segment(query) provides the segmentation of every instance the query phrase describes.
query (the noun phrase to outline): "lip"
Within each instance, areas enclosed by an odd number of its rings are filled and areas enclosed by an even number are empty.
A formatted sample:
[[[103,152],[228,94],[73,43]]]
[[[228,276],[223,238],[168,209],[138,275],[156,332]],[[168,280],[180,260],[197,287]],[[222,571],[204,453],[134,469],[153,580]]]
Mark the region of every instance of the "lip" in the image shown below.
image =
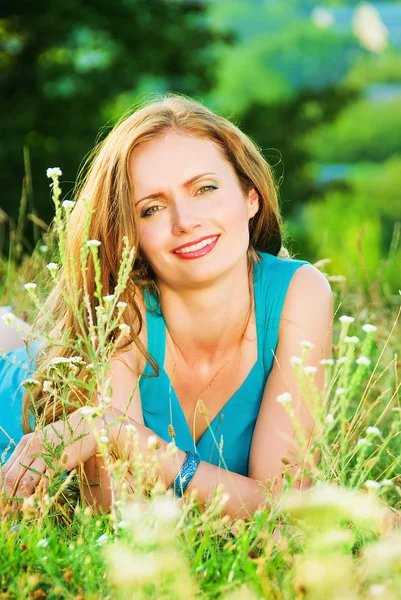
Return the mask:
[[[209,236],[202,239],[211,239],[210,243],[207,244],[201,248],[197,250],[184,252],[173,252],[177,259],[186,260],[191,260],[198,259],[207,255],[212,252],[218,242],[220,236],[218,234],[217,236]],[[213,237],[216,239],[212,240]]]
[[[179,246],[173,249],[172,252],[174,252],[183,248],[185,248],[196,244],[199,243],[204,240],[213,238],[214,237],[219,234],[214,234],[206,236],[190,242]]]

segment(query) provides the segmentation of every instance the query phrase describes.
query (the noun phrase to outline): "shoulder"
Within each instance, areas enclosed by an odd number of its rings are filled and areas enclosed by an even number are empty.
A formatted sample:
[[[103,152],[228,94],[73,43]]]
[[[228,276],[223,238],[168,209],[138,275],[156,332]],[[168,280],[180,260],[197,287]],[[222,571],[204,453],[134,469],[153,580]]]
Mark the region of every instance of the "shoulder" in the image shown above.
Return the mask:
[[[326,277],[315,267],[311,263],[303,264],[297,268],[292,277],[288,288],[284,303],[282,314],[284,327],[286,322],[298,323],[299,325],[312,328],[318,328],[320,323],[324,326],[331,322],[333,317],[333,294],[329,283]]]

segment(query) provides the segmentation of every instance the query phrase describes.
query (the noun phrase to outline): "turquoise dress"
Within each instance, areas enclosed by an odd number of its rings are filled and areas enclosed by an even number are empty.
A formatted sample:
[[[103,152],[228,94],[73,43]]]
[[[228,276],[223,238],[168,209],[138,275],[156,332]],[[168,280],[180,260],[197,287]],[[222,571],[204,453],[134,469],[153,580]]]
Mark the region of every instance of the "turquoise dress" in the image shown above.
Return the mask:
[[[144,422],[154,433],[166,441],[171,441],[168,425],[174,426],[175,442],[180,449],[196,451],[202,460],[247,476],[251,441],[266,383],[273,366],[274,354],[277,348],[280,319],[285,297],[293,274],[301,265],[309,264],[306,260],[282,259],[267,253],[258,253],[263,260],[254,267],[254,289],[257,341],[257,360],[242,385],[226,403],[205,432],[196,447],[183,412],[164,367],[166,340],[166,325],[163,317],[151,301],[150,296],[145,296],[147,309],[148,351],[160,367],[159,377],[149,377],[153,372],[148,362],[139,384]],[[8,441],[1,428],[7,431],[16,442],[23,436],[20,425],[22,392],[21,384],[33,368],[33,361],[28,361],[25,348],[8,354],[9,359],[14,357],[25,364],[25,368],[11,365],[4,360],[0,361],[0,457]]]

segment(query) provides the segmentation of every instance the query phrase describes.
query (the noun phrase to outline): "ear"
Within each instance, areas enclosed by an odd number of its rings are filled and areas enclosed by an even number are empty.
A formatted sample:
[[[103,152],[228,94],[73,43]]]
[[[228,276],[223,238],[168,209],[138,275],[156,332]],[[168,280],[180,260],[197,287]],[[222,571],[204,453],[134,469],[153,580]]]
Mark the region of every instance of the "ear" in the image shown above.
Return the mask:
[[[259,208],[259,196],[255,189],[256,188],[251,188],[248,193],[248,198],[247,202],[248,208],[248,219],[250,219],[258,212]]]

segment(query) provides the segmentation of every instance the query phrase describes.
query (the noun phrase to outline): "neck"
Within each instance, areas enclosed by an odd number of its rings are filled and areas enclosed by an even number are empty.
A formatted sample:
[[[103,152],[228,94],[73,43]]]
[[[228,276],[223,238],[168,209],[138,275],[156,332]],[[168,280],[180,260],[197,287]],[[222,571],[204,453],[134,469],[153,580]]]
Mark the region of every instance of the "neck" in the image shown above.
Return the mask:
[[[225,360],[240,344],[249,314],[251,303],[251,295],[249,290],[247,264],[246,258],[211,285],[202,289],[187,289],[180,293],[160,283],[161,307],[169,336],[172,342],[173,352],[180,361],[184,360],[189,367],[196,366],[198,371],[207,371]]]

